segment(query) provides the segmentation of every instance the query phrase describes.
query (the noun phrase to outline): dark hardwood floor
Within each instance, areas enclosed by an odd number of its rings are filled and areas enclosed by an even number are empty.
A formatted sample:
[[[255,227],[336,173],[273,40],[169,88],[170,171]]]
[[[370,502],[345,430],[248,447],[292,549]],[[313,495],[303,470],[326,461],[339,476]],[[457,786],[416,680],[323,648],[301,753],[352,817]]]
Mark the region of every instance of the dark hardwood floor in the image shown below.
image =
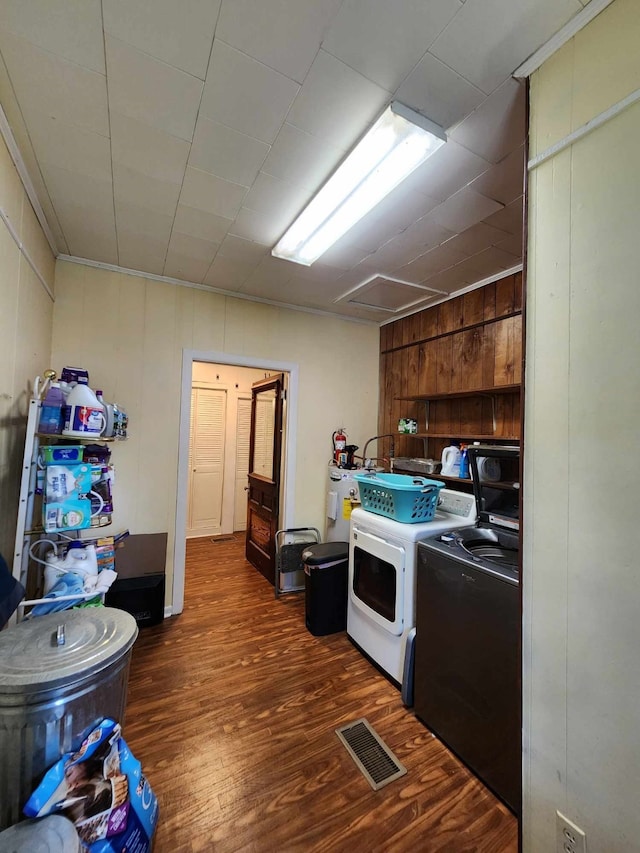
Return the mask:
[[[188,544],[185,612],[155,627],[142,629],[133,651],[124,734],[160,801],[160,817],[154,853],[191,853],[245,851],[253,853],[331,851],[339,853],[383,852],[516,853],[517,820],[402,704],[399,692],[352,646],[344,633],[315,639],[304,626],[304,594],[291,594],[275,600],[272,586],[244,559],[244,538],[239,534],[234,541],[191,540]],[[338,739],[334,728],[364,716],[407,768],[407,775],[373,792]]]

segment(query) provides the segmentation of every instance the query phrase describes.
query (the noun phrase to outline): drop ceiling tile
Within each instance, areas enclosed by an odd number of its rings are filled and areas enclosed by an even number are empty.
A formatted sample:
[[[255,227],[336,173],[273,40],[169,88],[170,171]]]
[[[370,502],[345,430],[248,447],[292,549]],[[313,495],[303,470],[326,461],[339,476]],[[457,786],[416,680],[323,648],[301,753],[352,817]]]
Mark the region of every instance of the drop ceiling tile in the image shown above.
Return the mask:
[[[145,53],[181,70],[204,80],[220,5],[220,0],[162,0],[103,0],[105,32],[138,48]]]
[[[434,275],[464,260],[464,254],[448,247],[446,243],[422,255],[409,263],[397,268],[394,273],[394,277],[416,283],[425,283]],[[429,282],[429,286],[438,289],[438,285]]]
[[[133,235],[148,238],[157,244],[157,253],[165,255],[173,223],[173,216],[129,203],[119,201],[116,197],[115,208],[116,221],[119,243],[122,234]]]
[[[518,26],[514,28],[514,18],[504,0],[469,0],[428,50],[468,80],[488,94],[508,78],[519,64],[541,46],[571,18],[583,8],[578,0],[517,0]]]
[[[250,264],[256,266],[267,256],[270,250],[268,246],[240,238],[233,235],[227,235],[224,239],[220,247],[219,256],[233,260],[240,260]]]
[[[105,70],[101,4],[99,0],[83,0],[79,2],[70,2],[63,0],[4,0],[0,5],[0,30],[5,30],[69,61],[104,74]]]
[[[249,188],[255,179],[270,149],[268,144],[216,122],[200,117],[197,122],[189,160],[189,165]]]
[[[61,58],[5,31],[0,31],[0,49],[19,103],[24,111],[43,114],[105,136],[109,135],[106,80],[104,75]]]
[[[43,113],[25,110],[25,117],[33,147],[40,164],[57,166],[72,172],[78,172],[102,180],[111,181],[111,151],[110,140],[104,136],[55,118]]]
[[[118,229],[119,265],[125,268],[159,275],[163,274],[167,245],[166,241],[160,240],[134,232],[128,232]]]
[[[239,290],[244,283],[255,268],[253,265],[244,263],[233,259],[216,256],[205,276],[203,283],[222,290],[235,291]]]
[[[523,241],[522,230],[517,234],[511,234],[503,240],[495,244],[500,249],[511,254],[516,258],[521,260],[523,255]]]
[[[345,156],[345,151],[286,122],[282,127],[262,167],[262,171],[268,174],[295,184],[301,184],[314,189],[319,188],[332,173]]]
[[[510,79],[503,84],[472,113],[451,131],[451,138],[490,163],[498,163],[523,144],[526,134],[526,85],[521,81]]]
[[[410,105],[418,110],[445,129],[464,118],[484,100],[486,95],[431,54],[427,52],[400,87],[396,93],[397,100]]]
[[[229,230],[229,234],[245,239],[273,247],[285,231],[290,223],[289,216],[272,217],[268,214],[261,213],[242,206]]]
[[[390,93],[361,75],[339,60],[320,49],[287,117],[287,121],[305,132],[312,134],[343,150],[351,149],[368,128],[378,117],[391,99]]]
[[[460,0],[431,0],[427,3],[422,0],[397,0],[391,4],[386,0],[345,0],[323,43],[323,49],[390,92],[394,92],[431,44],[462,6]]]
[[[260,296],[266,295],[265,291],[269,289],[281,290],[292,278],[298,265],[267,255],[251,273],[242,286],[242,292]]]
[[[501,204],[478,193],[468,188],[463,188],[440,205],[430,214],[430,218],[435,222],[457,233],[463,231],[501,209]]]
[[[350,269],[358,264],[370,255],[369,251],[346,242],[344,237],[331,247],[322,255],[322,259],[325,264],[345,270]]]
[[[181,188],[180,183],[174,183],[149,176],[115,162],[113,168],[114,194],[117,205],[121,204],[137,206],[166,215],[174,217]]]
[[[362,265],[373,270],[390,274],[394,270],[415,259],[444,242],[452,236],[452,232],[434,223],[424,224],[420,229],[416,226],[401,233],[385,243],[381,248],[363,260]]]
[[[209,268],[210,262],[179,253],[173,250],[169,249],[164,264],[163,275],[172,278],[197,284],[201,283]]]
[[[179,204],[177,208],[174,224],[176,230],[184,234],[214,243],[221,243],[230,227],[234,223],[232,219],[226,218],[195,208]]]
[[[216,30],[216,37],[292,79],[301,83],[304,79],[323,38],[324,33],[340,7],[342,0],[281,0],[277,4],[267,3],[262,0],[224,0]]]
[[[497,245],[501,241],[510,236],[506,232],[486,224],[485,222],[480,222],[475,225],[456,235],[446,242],[447,246],[468,256],[476,254],[493,245]]]
[[[514,266],[514,256],[495,247],[489,247],[483,251],[457,264],[457,274],[464,280],[462,286],[476,283],[482,280]],[[429,286],[438,287],[440,282],[437,274],[426,281]]]
[[[524,145],[522,145],[472,182],[470,188],[484,195],[502,203],[506,205],[523,194],[526,166],[524,156]]]
[[[351,303],[366,305],[396,312],[405,310],[415,304],[434,297],[432,293],[419,287],[413,287],[409,284],[382,276],[374,276],[372,280],[364,283],[356,290],[342,296],[339,301],[347,301]]]
[[[114,161],[149,176],[172,182],[182,182],[190,149],[189,142],[110,109],[112,155]]]
[[[187,207],[197,208],[206,212],[229,219],[234,219],[241,206],[247,191],[245,187],[226,181],[207,172],[195,169],[189,166],[186,171],[180,199],[180,204]]]
[[[489,168],[491,164],[486,160],[468,150],[460,144],[450,138],[446,144],[439,149],[409,176],[404,183],[408,187],[418,190],[439,201],[443,201]]]
[[[430,285],[448,294],[451,294],[469,285],[462,263],[435,274],[428,282]]]
[[[523,200],[521,196],[496,213],[486,218],[485,223],[502,230],[511,234],[521,234],[523,227]]]
[[[114,264],[118,264],[118,256],[113,205],[100,207],[84,198],[77,203],[66,198],[56,199],[56,212],[67,239],[69,253],[76,256]]]
[[[254,138],[270,144],[275,138],[299,89],[299,85],[287,77],[244,54],[216,38],[214,44],[200,109],[200,115],[221,123]]]
[[[242,205],[256,212],[275,216],[279,220],[286,219],[290,225],[312,196],[312,191],[307,188],[294,185],[264,173],[260,172]]]
[[[55,207],[63,203],[81,206],[89,210],[93,209],[104,214],[109,210],[113,210],[113,186],[110,178],[102,178],[96,175],[88,175],[70,170],[51,164],[43,164],[42,171],[47,188]]]
[[[109,105],[112,110],[188,141],[192,138],[203,86],[202,81],[165,63],[148,56],[135,48],[111,36],[105,36],[109,83]]]

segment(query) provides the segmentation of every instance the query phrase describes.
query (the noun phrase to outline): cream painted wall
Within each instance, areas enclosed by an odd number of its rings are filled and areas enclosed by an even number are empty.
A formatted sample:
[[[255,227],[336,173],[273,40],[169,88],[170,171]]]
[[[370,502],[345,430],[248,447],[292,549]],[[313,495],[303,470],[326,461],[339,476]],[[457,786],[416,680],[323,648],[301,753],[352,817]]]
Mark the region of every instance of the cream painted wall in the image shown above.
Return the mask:
[[[0,137],[0,206],[3,215],[0,224],[0,340],[2,347],[2,367],[0,375],[0,551],[11,567],[14,545],[21,467],[23,454],[28,401],[34,378],[49,367],[53,310],[53,301],[13,238],[5,216],[52,293],[54,282],[54,259],[6,147]]]
[[[555,813],[557,808],[586,831],[588,850],[617,853],[639,848],[640,739],[637,735],[640,703],[638,522],[640,391],[639,318],[640,221],[639,102],[530,172],[525,421],[523,632],[524,798],[523,841],[524,853],[548,853],[555,848]],[[640,87],[640,17],[637,0],[617,0],[540,68],[531,81],[531,152],[532,158]]]
[[[289,526],[324,526],[326,466],[331,454],[331,433],[339,426],[346,425],[351,440],[360,446],[377,431],[379,331],[377,327],[226,297],[218,294],[66,262],[57,261],[52,358],[53,366],[59,369],[67,363],[87,367],[92,385],[103,388],[106,399],[117,401],[129,413],[130,439],[114,446],[112,458],[116,466],[114,529],[128,528],[132,533],[168,532],[167,602],[171,602],[176,503],[177,459],[182,359],[182,349],[215,352],[299,364],[299,377],[295,493],[295,515]]]

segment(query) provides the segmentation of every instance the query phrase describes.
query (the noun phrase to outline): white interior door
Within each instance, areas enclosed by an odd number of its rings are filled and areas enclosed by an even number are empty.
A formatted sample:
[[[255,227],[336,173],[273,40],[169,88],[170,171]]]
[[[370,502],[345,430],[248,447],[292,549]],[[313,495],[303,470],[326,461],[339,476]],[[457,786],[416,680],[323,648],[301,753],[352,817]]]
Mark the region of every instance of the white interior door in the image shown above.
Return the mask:
[[[192,392],[191,423],[191,435],[189,459],[189,497],[187,537],[215,535],[221,533],[225,435],[227,395],[224,390],[193,387]]]
[[[237,405],[235,475],[235,490],[234,495],[235,505],[233,530],[238,531],[246,530],[247,512],[247,495],[246,491],[248,479],[251,418],[251,396],[237,398]]]

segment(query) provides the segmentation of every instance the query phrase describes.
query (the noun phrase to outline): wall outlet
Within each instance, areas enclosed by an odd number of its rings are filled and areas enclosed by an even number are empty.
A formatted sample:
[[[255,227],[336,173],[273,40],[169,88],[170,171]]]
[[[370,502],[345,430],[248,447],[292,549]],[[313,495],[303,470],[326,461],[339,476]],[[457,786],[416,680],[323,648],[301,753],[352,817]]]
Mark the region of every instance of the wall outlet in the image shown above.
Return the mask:
[[[582,830],[560,812],[556,811],[556,818],[557,853],[586,853],[586,836],[583,830]]]

